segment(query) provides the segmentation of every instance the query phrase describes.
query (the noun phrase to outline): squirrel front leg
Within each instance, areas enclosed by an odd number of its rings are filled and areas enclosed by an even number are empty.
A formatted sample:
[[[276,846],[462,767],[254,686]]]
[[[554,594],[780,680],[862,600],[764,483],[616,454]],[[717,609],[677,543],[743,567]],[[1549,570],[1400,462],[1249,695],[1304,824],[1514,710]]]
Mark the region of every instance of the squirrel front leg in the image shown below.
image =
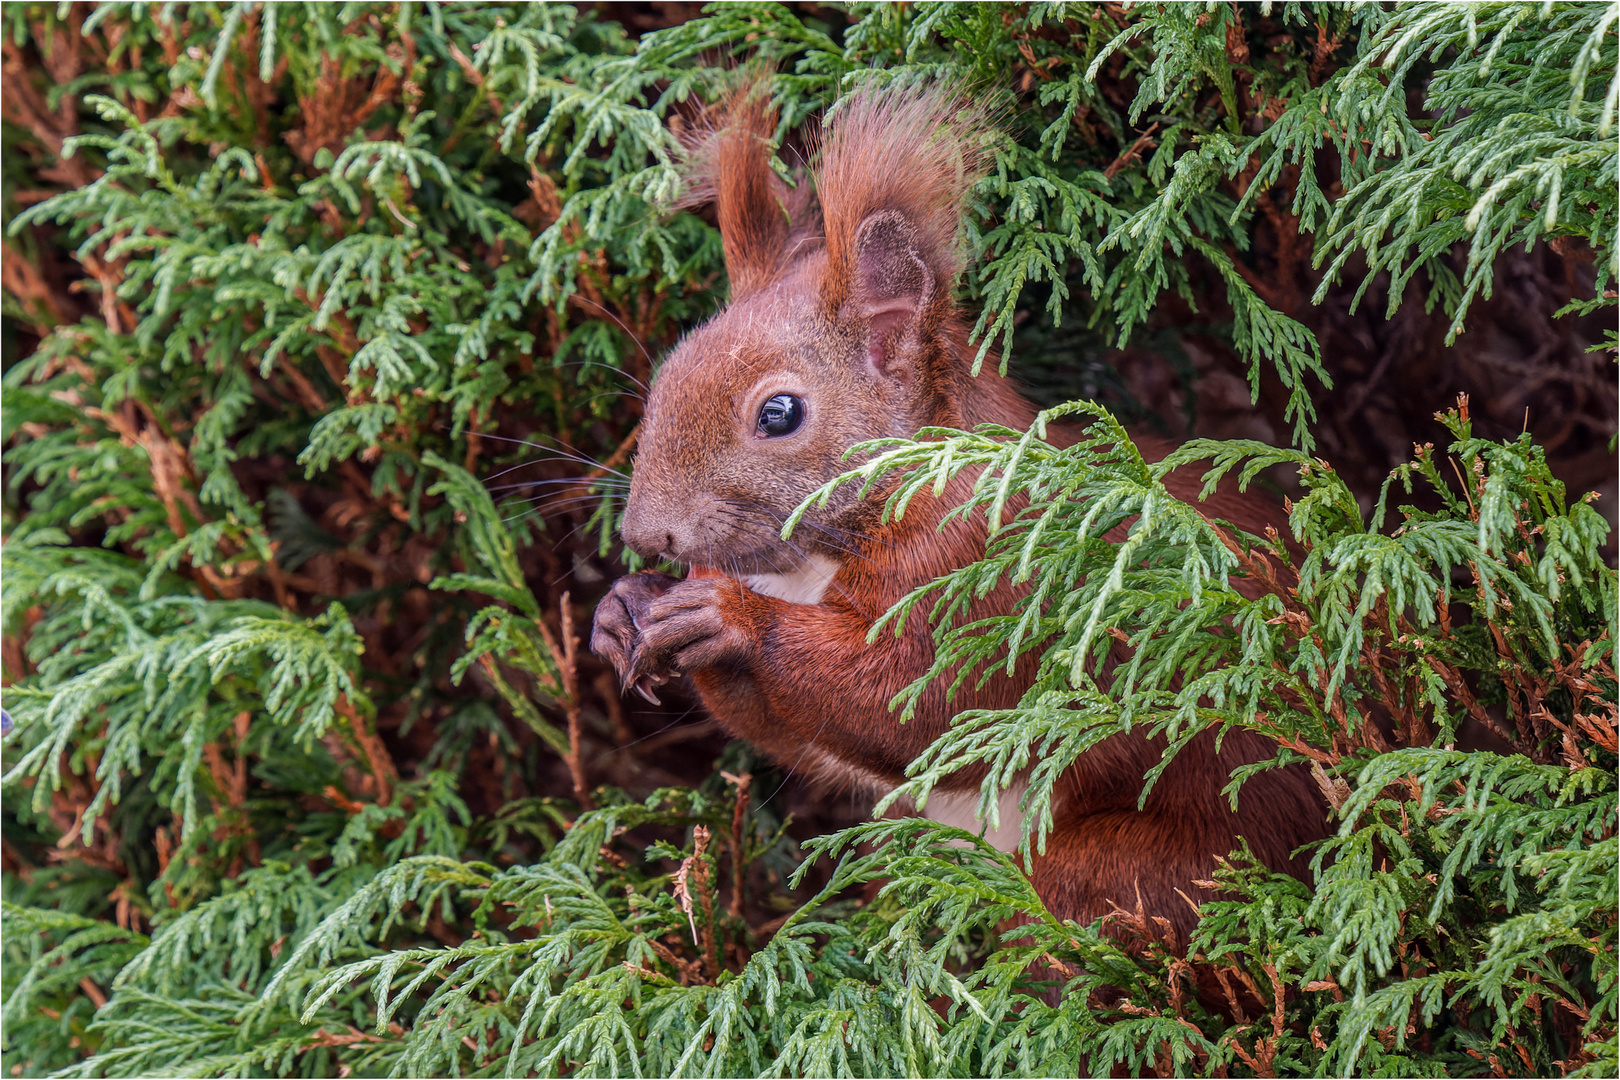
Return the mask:
[[[620,644],[623,602],[610,595],[598,612],[593,648],[616,666],[626,687],[681,674],[690,675],[709,710],[728,730],[778,757],[804,754],[809,747],[845,766],[890,783],[901,781],[905,769],[948,725],[950,717],[962,708],[1001,703],[984,700],[946,702],[942,692],[929,688],[913,719],[903,724],[887,706],[892,697],[926,671],[933,661],[932,640],[918,619],[898,638],[889,633],[868,644],[871,619],[846,603],[795,604],[760,594],[729,578],[711,577],[674,582],[653,594],[640,586],[627,586],[635,629],[633,639]]]

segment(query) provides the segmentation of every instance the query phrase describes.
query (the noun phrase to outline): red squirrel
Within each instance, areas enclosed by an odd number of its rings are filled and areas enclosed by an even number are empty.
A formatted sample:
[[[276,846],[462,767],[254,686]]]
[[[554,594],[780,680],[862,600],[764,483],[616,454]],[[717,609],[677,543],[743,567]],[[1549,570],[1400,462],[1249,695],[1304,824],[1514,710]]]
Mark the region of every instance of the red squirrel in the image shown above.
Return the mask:
[[[961,478],[935,501],[920,496],[899,520],[881,521],[882,497],[857,498],[852,484],[806,514],[789,542],[779,538],[784,521],[814,490],[851,467],[844,451],[865,439],[912,436],[924,426],[1028,428],[1037,409],[990,367],[975,378],[967,324],[954,298],[963,199],[985,165],[965,126],[980,121],[948,90],[858,93],[829,123],[811,184],[788,188],[770,167],[775,117],[757,88],[739,93],[693,155],[700,193],[715,203],[732,293],[729,305],[686,336],[667,357],[650,390],[622,528],[624,542],[644,558],[712,569],[684,580],[648,571],[619,578],[596,611],[591,648],[615,667],[626,690],[687,676],[718,724],[787,767],[825,782],[884,792],[903,781],[906,767],[966,709],[1014,707],[1034,678],[1036,657],[1027,654],[1013,674],[968,681],[951,701],[936,679],[905,724],[887,706],[896,693],[930,669],[935,645],[923,618],[867,641],[873,622],[912,590],[983,556],[987,532],[982,517],[938,525],[966,497],[971,478]],[[1291,852],[1325,833],[1325,805],[1307,773],[1271,770],[1246,782],[1236,814],[1221,791],[1234,767],[1271,757],[1275,747],[1258,735],[1235,731],[1218,752],[1209,732],[1182,751],[1138,810],[1143,777],[1160,759],[1163,741],[1118,734],[1081,756],[1059,787],[1047,849],[1033,861],[1032,883],[1055,915],[1085,921],[1139,902],[1186,935],[1196,918],[1188,900],[1242,836],[1270,867],[1303,874]],[[1259,532],[1271,507],[1226,489],[1197,505],[1200,477],[1184,469],[1166,480],[1171,491],[1213,516]],[[975,620],[1012,611],[1025,590],[1004,581],[967,612]],[[976,788],[982,777],[959,772],[951,787]],[[1146,441],[1141,449],[1155,460],[1173,447]]]

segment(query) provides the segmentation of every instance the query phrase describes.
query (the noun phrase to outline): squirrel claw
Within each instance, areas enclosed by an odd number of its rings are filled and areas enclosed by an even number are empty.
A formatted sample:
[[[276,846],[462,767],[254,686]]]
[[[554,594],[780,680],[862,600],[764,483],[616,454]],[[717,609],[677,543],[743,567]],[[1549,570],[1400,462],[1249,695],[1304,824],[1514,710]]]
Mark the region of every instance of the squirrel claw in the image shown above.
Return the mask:
[[[632,650],[625,669],[622,674],[623,685],[634,689],[643,697],[656,704],[660,704],[654,692],[654,688],[668,681],[668,675],[657,670],[658,665],[653,654],[644,641],[639,641]]]

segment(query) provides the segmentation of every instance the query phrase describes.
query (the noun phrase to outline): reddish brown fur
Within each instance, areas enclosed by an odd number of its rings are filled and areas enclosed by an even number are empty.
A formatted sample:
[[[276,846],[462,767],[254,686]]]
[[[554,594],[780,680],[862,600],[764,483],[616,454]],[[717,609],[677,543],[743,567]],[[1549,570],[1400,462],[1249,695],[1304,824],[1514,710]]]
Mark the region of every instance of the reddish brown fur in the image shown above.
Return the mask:
[[[733,268],[730,276],[733,302],[755,292],[771,280],[787,250],[790,207],[805,202],[785,186],[770,166],[770,140],[777,119],[768,99],[769,81],[763,79],[745,84],[732,94],[718,112],[722,120],[716,128],[700,124],[698,136],[686,141],[686,166],[692,181],[685,204],[715,203],[727,267]]]
[[[956,242],[963,198],[984,167],[981,151],[969,140],[973,126],[984,123],[984,115],[949,93],[908,91],[856,98],[836,120],[827,136],[819,170],[828,268],[822,282],[824,302],[830,310],[837,310],[848,300],[848,288],[855,278],[861,226],[874,216],[888,210],[901,214],[916,232],[917,251],[940,282],[949,282],[959,270]],[[950,303],[949,289],[941,289],[937,298],[942,308]]]
[[[727,730],[754,743],[785,766],[836,783],[886,789],[962,710],[1015,706],[1034,677],[1034,657],[947,702],[942,680],[927,688],[911,722],[901,724],[887,703],[932,666],[933,640],[922,618],[867,644],[872,623],[909,591],[982,556],[986,535],[983,520],[939,522],[965,496],[970,479],[960,478],[937,500],[919,498],[899,521],[879,521],[880,500],[844,494],[806,516],[791,545],[777,538],[782,521],[812,491],[850,466],[842,452],[863,439],[911,435],[924,425],[1027,427],[1036,410],[1006,380],[992,373],[971,377],[969,336],[951,298],[961,202],[976,170],[950,94],[857,97],[841,114],[826,144],[817,186],[826,242],[805,237],[805,208],[789,209],[767,164],[772,118],[746,94],[720,130],[714,183],[733,283],[744,282],[730,306],[679,344],[660,372],[650,397],[623,530],[627,543],[644,555],[714,567],[725,575],[676,580],[657,573],[622,578],[598,609],[592,647],[616,665],[628,689],[689,674],[705,706]],[[1271,756],[1264,738],[1238,732],[1216,753],[1212,736],[1200,738],[1173,762],[1143,810],[1136,809],[1143,775],[1159,760],[1161,745],[1133,735],[1114,737],[1084,755],[1064,779],[1047,852],[1035,862],[1034,883],[1056,914],[1086,920],[1138,900],[1186,932],[1198,886],[1242,834],[1272,867],[1297,870],[1289,853],[1324,832],[1324,809],[1309,778],[1298,771],[1268,772],[1246,783],[1236,815],[1219,792],[1234,767]],[[786,438],[757,438],[753,425],[762,401],[783,392],[806,401],[805,426]],[[835,570],[819,602],[796,602],[766,594],[814,559]],[[1223,490],[1202,505],[1205,513],[1259,531],[1274,508]],[[972,620],[1011,611],[1024,592],[1004,582],[967,612]],[[1175,495],[1194,501],[1199,477],[1179,471],[1167,481]],[[975,787],[981,777],[964,772],[951,785]]]

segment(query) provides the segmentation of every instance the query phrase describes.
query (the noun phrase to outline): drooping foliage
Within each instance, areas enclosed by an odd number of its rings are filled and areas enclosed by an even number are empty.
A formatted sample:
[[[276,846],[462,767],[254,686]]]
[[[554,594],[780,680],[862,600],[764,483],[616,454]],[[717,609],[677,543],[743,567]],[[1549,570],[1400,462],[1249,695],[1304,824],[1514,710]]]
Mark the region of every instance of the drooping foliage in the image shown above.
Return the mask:
[[[5,18],[5,491],[4,1066],[15,1075],[544,1075],[1614,1074],[1616,1070],[1616,580],[1610,527],[1579,477],[1613,474],[1613,330],[1617,197],[1617,6],[1496,2],[1465,5],[728,4],[664,27],[632,5],[7,5]],[[679,212],[678,129],[754,60],[770,63],[787,169],[816,116],[869,83],[964,78],[998,103],[993,172],[972,193],[964,286],[982,362],[1007,364],[1054,406],[1030,431],[933,432],[884,445],[847,478],[899,515],[913,492],[978,469],[968,513],[998,523],[983,560],[921,590],[889,614],[935,627],[938,680],[1037,651],[1040,677],[1015,710],[963,714],[898,793],[918,800],[964,763],[986,763],[983,808],[1026,769],[1025,854],[1042,846],[1057,777],[1086,748],[1126,727],[1162,733],[1170,756],[1207,727],[1257,730],[1316,776],[1337,825],[1303,884],[1227,852],[1189,948],[1129,905],[1092,927],[1053,919],[1014,855],[927,820],[877,820],[813,838],[781,813],[784,773],[735,745],[683,772],[667,758],[703,721],[630,714],[579,644],[604,577],[622,571],[611,535],[644,384],[661,350],[725,294],[719,235],[700,213]],[[1197,462],[1290,492],[1285,534],[1249,536],[1167,494],[1167,469]],[[971,625],[954,614],[1003,575],[1034,586],[1018,611]],[[1423,428],[1403,427],[1390,388],[1415,355],[1430,361]],[[1202,436],[1161,464],[1136,454],[1126,423]],[[1399,453],[1352,451],[1344,411],[1393,425]],[[1212,420],[1229,384],[1257,418],[1244,430]],[[1043,425],[1060,416],[1092,425],[1080,444],[1052,447]],[[1104,686],[1096,664],[1121,641],[1130,657]]]

